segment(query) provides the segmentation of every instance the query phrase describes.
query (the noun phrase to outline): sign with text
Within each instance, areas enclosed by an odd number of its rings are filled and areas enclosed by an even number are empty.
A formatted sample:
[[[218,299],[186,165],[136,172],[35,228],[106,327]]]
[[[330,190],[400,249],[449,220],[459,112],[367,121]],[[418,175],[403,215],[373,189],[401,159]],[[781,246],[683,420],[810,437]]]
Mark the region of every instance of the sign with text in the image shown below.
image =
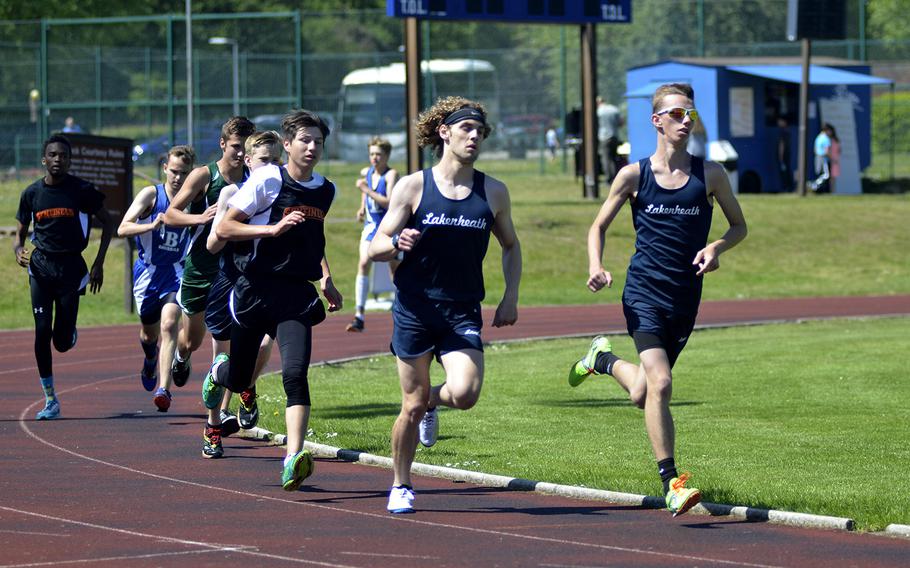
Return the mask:
[[[409,17],[446,20],[481,20],[565,24],[631,23],[631,0],[387,0],[387,15],[397,17]]]
[[[67,133],[63,135],[70,141],[72,148],[72,164],[70,170],[71,174],[89,181],[96,185],[101,192],[105,194],[105,208],[120,222],[132,200],[133,177],[132,140],[75,133]]]

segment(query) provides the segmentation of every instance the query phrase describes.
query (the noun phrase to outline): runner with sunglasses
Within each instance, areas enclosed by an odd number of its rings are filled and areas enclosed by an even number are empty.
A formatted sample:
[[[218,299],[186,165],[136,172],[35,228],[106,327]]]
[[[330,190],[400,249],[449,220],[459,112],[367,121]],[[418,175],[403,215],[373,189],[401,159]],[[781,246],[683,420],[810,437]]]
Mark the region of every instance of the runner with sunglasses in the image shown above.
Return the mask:
[[[656,153],[621,169],[588,234],[589,278],[586,285],[593,293],[612,285],[613,277],[602,265],[605,233],[625,202],[630,201],[636,236],[635,250],[628,269],[622,300],[628,330],[639,354],[639,365],[622,359],[613,353],[608,337],[596,336],[584,357],[571,366],[568,379],[571,386],[578,386],[590,375],[610,374],[628,393],[632,402],[644,411],[646,429],[655,455],[668,509],[676,516],[685,513],[702,499],[698,489],[685,487],[688,474],[678,475],[674,459],[675,429],[669,406],[672,392],[672,368],[693,330],[699,305],[704,274],[718,269],[720,255],[746,238],[746,221],[721,165],[689,155],[686,150],[688,138],[698,115],[693,103],[694,93],[689,84],[660,85],[653,96],[651,122],[657,132]],[[730,227],[720,239],[707,243],[715,200],[720,206]]]

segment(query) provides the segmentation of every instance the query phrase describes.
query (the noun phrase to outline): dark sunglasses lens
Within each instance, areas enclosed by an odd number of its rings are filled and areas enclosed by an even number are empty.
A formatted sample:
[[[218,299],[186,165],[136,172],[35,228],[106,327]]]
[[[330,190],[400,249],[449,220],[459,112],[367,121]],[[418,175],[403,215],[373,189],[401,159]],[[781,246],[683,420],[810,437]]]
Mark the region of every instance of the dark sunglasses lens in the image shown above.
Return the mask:
[[[668,111],[668,115],[675,120],[681,120],[685,117],[686,113],[686,109],[682,108],[673,108]]]

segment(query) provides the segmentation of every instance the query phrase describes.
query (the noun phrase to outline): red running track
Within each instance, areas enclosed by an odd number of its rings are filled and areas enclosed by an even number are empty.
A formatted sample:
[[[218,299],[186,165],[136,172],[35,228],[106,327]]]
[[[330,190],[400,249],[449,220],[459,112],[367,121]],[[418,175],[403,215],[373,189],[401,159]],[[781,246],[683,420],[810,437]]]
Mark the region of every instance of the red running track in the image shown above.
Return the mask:
[[[514,566],[569,567],[644,566],[774,566],[799,567],[862,566],[908,566],[909,540],[863,534],[793,528],[742,520],[693,515],[672,519],[667,512],[482,487],[421,477],[417,515],[393,516],[384,513],[390,471],[333,460],[318,460],[316,473],[298,493],[288,494],[278,486],[282,449],[228,438],[226,459],[206,461],[199,456],[202,408],[195,393],[202,370],[197,368],[188,391],[178,391],[171,414],[150,412],[149,394],[137,388],[137,326],[82,329],[75,351],[55,357],[55,368],[65,419],[51,422],[32,421],[40,404],[29,331],[1,332],[0,377],[5,402],[0,417],[3,444],[0,455],[0,567],[53,565],[130,566],[281,566],[302,565],[371,567]],[[703,303],[700,325],[864,315],[910,314],[910,295],[873,298],[834,298]],[[524,308],[517,327],[484,331],[486,341],[618,331],[625,327],[618,306]],[[346,317],[333,317],[316,329],[313,360],[337,359],[386,350],[390,329],[389,315],[369,315],[367,334],[345,334]],[[201,352],[195,359],[204,362],[211,353]]]

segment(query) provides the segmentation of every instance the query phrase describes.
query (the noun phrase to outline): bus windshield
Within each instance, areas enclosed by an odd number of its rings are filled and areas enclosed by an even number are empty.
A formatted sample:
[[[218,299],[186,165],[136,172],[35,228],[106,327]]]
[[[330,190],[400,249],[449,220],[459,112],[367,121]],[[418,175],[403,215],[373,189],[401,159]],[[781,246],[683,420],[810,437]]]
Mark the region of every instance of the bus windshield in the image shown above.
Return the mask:
[[[405,109],[402,103],[402,86],[390,84],[363,84],[348,86],[345,90],[345,105],[340,128],[344,131],[354,133],[367,133],[372,134],[403,130],[406,122]]]
[[[403,63],[392,63],[388,65],[357,69],[348,73],[342,81],[338,114],[340,121],[337,136],[339,143],[339,156],[346,161],[355,161],[365,159],[368,142],[374,136],[383,136],[393,145],[392,160],[398,160],[403,156],[407,129],[405,82],[405,67]],[[499,93],[495,67],[488,61],[473,59],[435,59],[421,62],[424,95],[429,102],[448,95],[458,95],[483,102],[492,121],[498,117]]]

